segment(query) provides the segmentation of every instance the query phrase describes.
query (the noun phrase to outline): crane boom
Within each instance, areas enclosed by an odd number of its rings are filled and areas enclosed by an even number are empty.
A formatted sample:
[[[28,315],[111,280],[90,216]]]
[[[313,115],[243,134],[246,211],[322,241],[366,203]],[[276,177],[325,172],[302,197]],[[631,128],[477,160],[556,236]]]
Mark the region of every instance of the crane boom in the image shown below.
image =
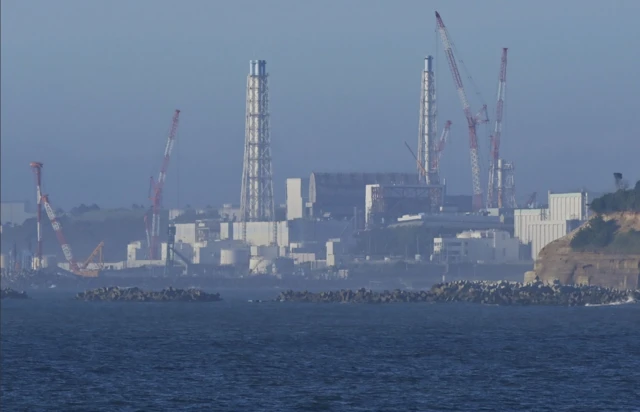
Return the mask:
[[[473,190],[473,206],[475,210],[480,210],[483,206],[483,195],[480,183],[480,173],[477,134],[476,133],[476,127],[478,120],[471,112],[460,74],[453,53],[450,39],[446,28],[438,12],[436,11],[436,18],[438,30],[443,44],[445,53],[458,95],[462,104],[464,113],[468,124],[469,134],[470,156]]]
[[[47,215],[51,223],[62,249],[65,257],[70,266],[71,271],[75,273],[80,271],[79,267],[73,255],[72,250],[70,246],[66,240],[62,231],[62,227],[58,220],[54,211],[49,202],[48,195],[41,195],[41,199]]]
[[[501,64],[498,85],[497,97],[496,114],[494,131],[491,137],[491,152],[487,198],[487,207],[493,207],[494,203],[494,190],[497,185],[496,177],[497,177],[496,169],[500,155],[500,142],[502,130],[503,110],[506,93],[506,78],[507,56],[507,48],[502,48]],[[503,193],[498,192],[498,207],[503,207],[504,202]]]
[[[153,184],[152,199],[152,209],[151,232],[149,246],[149,259],[153,260],[157,259],[158,248],[160,233],[160,214],[162,203],[162,198],[164,185],[171,155],[175,141],[179,119],[180,110],[176,109],[172,120],[172,124],[170,130],[165,148],[162,166],[157,181]]]
[[[445,124],[443,131],[439,140],[436,146],[435,160],[435,164],[434,166],[436,170],[440,171],[440,161],[442,156],[442,152],[443,152],[450,133],[450,128],[452,123],[449,119]]]

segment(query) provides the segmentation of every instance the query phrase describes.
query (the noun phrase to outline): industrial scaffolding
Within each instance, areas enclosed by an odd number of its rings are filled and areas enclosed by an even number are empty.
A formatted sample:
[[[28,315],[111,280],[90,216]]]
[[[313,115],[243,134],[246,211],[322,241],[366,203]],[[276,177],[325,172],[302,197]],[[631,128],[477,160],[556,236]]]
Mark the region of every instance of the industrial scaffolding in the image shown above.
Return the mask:
[[[268,78],[265,60],[251,60],[250,65],[250,70],[247,81],[245,139],[241,201],[242,240],[247,241],[247,222],[273,222],[271,234],[275,245],[277,237],[277,228],[275,222],[275,209],[273,193],[272,164],[270,143],[269,104]]]

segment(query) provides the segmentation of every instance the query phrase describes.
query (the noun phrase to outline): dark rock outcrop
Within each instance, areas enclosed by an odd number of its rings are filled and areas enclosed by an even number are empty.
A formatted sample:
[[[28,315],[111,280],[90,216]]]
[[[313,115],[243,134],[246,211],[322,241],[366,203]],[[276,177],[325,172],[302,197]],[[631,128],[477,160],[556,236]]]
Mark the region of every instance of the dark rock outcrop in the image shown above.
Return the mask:
[[[280,302],[341,303],[385,303],[418,302],[428,303],[443,302],[462,302],[501,305],[545,305],[578,306],[607,304],[627,302],[640,300],[640,290],[632,291],[627,291],[591,286],[565,286],[558,283],[550,284],[545,284],[539,281],[527,284],[507,282],[455,281],[457,282],[435,284],[430,290],[414,291],[399,290],[379,292],[363,289],[355,290],[345,290],[314,293],[306,291],[298,292],[290,290],[283,292],[274,300]]]
[[[160,291],[145,291],[136,287],[131,288],[109,287],[104,287],[78,293],[75,299],[87,301],[115,301],[138,302],[214,302],[222,300],[218,293],[213,294],[205,292],[199,289],[176,289],[172,287],[166,288]]]
[[[2,288],[0,294],[0,298],[3,299],[27,299],[28,297],[25,291],[19,291],[9,288]]]

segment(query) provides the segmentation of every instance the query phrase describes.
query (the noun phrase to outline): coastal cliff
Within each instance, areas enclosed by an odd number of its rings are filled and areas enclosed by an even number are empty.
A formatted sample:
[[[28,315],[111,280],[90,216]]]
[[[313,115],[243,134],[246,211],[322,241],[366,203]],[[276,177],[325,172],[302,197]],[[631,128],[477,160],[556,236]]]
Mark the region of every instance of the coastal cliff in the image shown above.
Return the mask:
[[[586,284],[618,289],[640,289],[640,246],[637,241],[640,230],[640,212],[632,211],[602,213],[595,216],[582,227],[563,237],[547,245],[541,250],[535,263],[534,270],[525,274],[525,282],[533,281],[537,276],[540,281],[547,282],[559,281],[563,284]],[[598,225],[611,228],[608,235],[605,230],[600,230],[594,234],[589,234],[600,243],[596,246],[587,245],[583,247],[577,246],[576,238],[582,230],[592,231]]]

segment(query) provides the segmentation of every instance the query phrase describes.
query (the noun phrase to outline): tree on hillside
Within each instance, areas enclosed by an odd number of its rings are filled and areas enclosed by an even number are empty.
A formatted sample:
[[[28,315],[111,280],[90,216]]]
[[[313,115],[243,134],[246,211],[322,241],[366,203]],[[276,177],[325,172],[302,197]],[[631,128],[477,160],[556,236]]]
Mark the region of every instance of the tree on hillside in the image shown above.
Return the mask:
[[[571,248],[579,250],[592,250],[601,249],[609,245],[615,239],[615,234],[619,227],[615,220],[611,220],[605,221],[601,215],[598,215],[590,220],[588,224],[578,231],[571,241]]]
[[[590,208],[595,212],[599,214],[604,213],[609,213],[631,211],[640,212],[640,181],[638,181],[633,189],[622,189],[613,193],[609,193],[595,199],[591,203]]]

